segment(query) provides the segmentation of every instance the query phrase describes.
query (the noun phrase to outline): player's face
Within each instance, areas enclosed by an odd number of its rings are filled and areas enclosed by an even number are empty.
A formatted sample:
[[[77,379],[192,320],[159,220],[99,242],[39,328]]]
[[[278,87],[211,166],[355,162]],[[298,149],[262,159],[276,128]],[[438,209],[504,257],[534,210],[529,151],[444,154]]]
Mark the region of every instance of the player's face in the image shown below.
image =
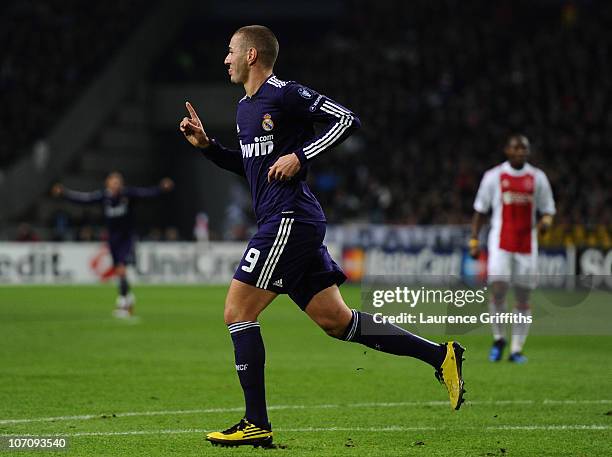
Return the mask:
[[[224,62],[228,67],[228,72],[231,82],[238,84],[243,83],[247,80],[249,68],[247,61],[247,51],[246,46],[244,46],[243,40],[240,34],[232,36],[229,46],[228,53]]]
[[[530,153],[530,145],[528,139],[522,136],[511,138],[505,150],[506,155],[511,165],[516,168],[521,168],[525,164]]]
[[[115,195],[119,193],[123,186],[123,180],[121,176],[117,174],[112,174],[107,177],[106,182],[106,187],[109,192],[113,195]]]

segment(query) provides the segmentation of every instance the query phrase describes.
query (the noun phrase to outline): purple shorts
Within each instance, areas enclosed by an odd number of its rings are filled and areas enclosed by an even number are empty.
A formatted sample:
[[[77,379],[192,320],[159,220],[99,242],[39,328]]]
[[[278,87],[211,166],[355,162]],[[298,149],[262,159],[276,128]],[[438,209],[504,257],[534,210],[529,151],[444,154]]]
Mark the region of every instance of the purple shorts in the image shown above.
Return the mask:
[[[109,237],[109,242],[108,242],[114,266],[119,264],[128,265],[135,263],[134,246],[134,238],[131,234],[126,236],[113,236]]]
[[[341,284],[347,279],[341,268],[334,261],[323,244],[326,228],[325,222],[302,222],[288,217],[280,220],[263,224],[252,238],[234,275],[235,279],[254,286],[281,294],[287,294],[303,311],[314,295],[328,287]]]

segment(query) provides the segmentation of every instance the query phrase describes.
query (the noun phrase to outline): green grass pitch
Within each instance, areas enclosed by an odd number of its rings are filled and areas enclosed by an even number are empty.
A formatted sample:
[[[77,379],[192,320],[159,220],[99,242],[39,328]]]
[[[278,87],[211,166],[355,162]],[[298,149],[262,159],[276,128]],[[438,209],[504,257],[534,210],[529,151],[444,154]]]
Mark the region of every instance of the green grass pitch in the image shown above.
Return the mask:
[[[431,368],[417,361],[374,352],[359,345],[340,342],[325,336],[287,297],[279,297],[260,318],[267,351],[267,393],[277,450],[216,448],[203,440],[204,431],[229,427],[242,416],[242,395],[234,368],[232,344],[221,316],[226,287],[136,287],[138,322],[123,322],[110,317],[116,293],[111,285],[86,287],[0,287],[0,435],[68,435],[70,450],[42,455],[105,456],[232,456],[236,455],[325,456],[612,456],[612,337],[560,336],[531,336],[527,343],[528,364],[521,366],[486,361],[490,336],[465,336],[459,339],[467,348],[464,369],[468,400],[458,413],[450,410],[445,389],[436,382]],[[359,288],[343,287],[346,299],[354,304],[359,302]],[[10,452],[14,455],[41,455],[37,452]]]

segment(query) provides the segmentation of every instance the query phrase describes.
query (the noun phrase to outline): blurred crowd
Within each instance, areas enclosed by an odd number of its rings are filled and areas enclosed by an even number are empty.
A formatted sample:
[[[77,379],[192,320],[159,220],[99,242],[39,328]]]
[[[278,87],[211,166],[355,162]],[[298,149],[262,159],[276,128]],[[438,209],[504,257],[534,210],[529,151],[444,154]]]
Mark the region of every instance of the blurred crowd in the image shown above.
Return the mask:
[[[8,166],[21,154],[28,153],[34,144],[49,132],[86,86],[107,64],[114,51],[120,47],[134,27],[144,17],[140,10],[148,3],[143,0],[118,0],[98,2],[85,2],[78,0],[8,0],[0,6],[0,94],[2,105],[0,111],[0,171]]]
[[[81,221],[77,221],[69,226],[66,224],[56,223],[52,230],[42,235],[33,227],[29,223],[25,222],[20,223],[17,227],[14,235],[13,240],[19,242],[62,241],[89,242],[107,241],[109,236],[107,228],[97,223],[85,223]],[[137,231],[134,236],[141,241],[167,241],[169,242],[182,241],[178,228],[173,226],[162,227],[154,226],[141,233]]]
[[[296,66],[299,56],[310,55],[301,77],[353,108],[363,120],[362,144],[316,167],[314,183],[331,217],[338,220],[361,216],[369,220],[405,223],[466,223],[471,216],[473,199],[483,171],[503,160],[502,146],[509,132],[524,132],[533,142],[533,163],[546,171],[553,186],[558,208],[557,223],[612,224],[612,198],[610,192],[610,152],[612,148],[612,20],[612,5],[604,2],[577,4],[554,2],[364,2],[348,17],[345,30],[338,30],[325,41],[330,45],[308,55],[307,46],[284,54]]]
[[[532,142],[532,163],[546,171],[554,190],[558,213],[548,243],[610,243],[612,221],[611,170],[612,131],[612,3],[601,0],[514,0],[463,2],[456,0],[377,1],[351,0],[342,15],[313,24],[312,19],[273,20],[269,25],[280,38],[281,50],[276,72],[280,79],[296,79],[356,111],[364,128],[337,149],[319,158],[311,169],[310,182],[331,223],[355,221],[410,224],[466,224],[471,219],[473,200],[483,171],[504,160],[503,145],[509,133],[524,132]],[[0,91],[4,105],[0,113],[0,168],[47,130],[125,38],[139,17],[140,0],[86,3],[75,0],[25,1],[5,3],[0,20]],[[193,17],[195,27],[186,26],[150,74],[153,80],[178,83],[228,81],[223,63],[225,45],[235,25]],[[227,233],[248,233],[248,197],[228,207]]]
[[[321,24],[315,37],[310,24],[294,24],[291,34],[271,23],[282,44],[276,74],[282,79],[297,79],[353,109],[362,119],[363,129],[340,148],[320,158],[312,168],[311,183],[332,223],[352,220],[413,224],[468,223],[472,214],[472,203],[483,171],[504,160],[503,145],[509,133],[524,132],[533,143],[532,163],[545,171],[551,180],[558,208],[556,239],[589,239],[588,232],[599,238],[612,224],[612,198],[610,192],[610,152],[612,148],[612,33],[612,3],[601,1],[527,1],[471,2],[422,0],[371,2],[363,0],[351,3],[346,15],[329,27]],[[226,78],[221,65],[221,53],[211,48],[206,40],[185,35],[181,44],[174,47],[174,66],[160,77],[194,81]],[[576,225],[591,227],[586,235],[573,232]],[[290,39],[303,33],[310,39]]]

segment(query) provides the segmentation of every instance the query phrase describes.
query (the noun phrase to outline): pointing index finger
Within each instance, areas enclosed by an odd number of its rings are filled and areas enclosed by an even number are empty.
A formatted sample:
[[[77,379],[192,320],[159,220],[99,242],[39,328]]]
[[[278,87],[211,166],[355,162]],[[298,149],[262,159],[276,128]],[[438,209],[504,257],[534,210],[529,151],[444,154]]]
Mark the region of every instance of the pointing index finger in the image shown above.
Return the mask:
[[[199,118],[195,110],[188,100],[186,103],[186,107],[190,114],[193,120],[198,120],[199,122]]]

